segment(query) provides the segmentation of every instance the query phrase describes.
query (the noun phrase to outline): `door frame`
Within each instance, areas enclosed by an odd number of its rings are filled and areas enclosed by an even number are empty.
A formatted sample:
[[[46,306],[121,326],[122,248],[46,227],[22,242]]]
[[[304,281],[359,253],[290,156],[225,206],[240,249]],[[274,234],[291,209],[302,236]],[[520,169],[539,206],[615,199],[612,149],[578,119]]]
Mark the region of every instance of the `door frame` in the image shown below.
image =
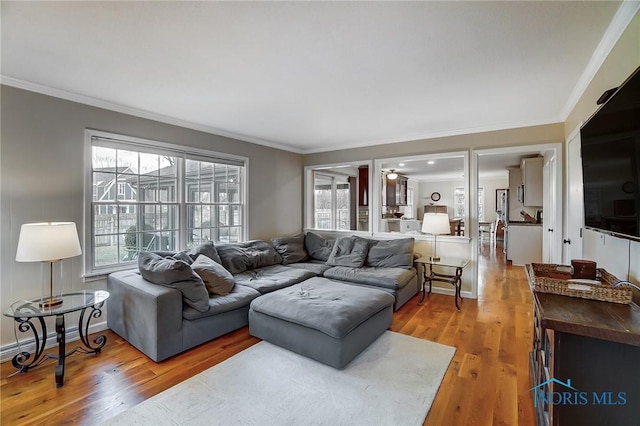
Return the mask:
[[[472,154],[470,170],[472,174],[472,190],[474,185],[478,186],[479,178],[479,172],[478,161],[480,156],[491,155],[529,153],[536,151],[545,158],[545,165],[551,158],[555,158],[555,171],[554,182],[549,183],[555,187],[555,192],[554,203],[556,207],[554,212],[544,212],[545,216],[552,213],[555,224],[555,228],[553,233],[547,232],[543,232],[543,246],[553,244],[556,248],[555,253],[556,259],[550,259],[551,262],[561,263],[562,249],[562,239],[564,234],[563,209],[559,206],[564,206],[563,201],[563,142],[556,143],[536,144],[473,150]],[[471,206],[470,211],[477,211],[477,199],[470,197]],[[473,252],[477,254],[479,247],[479,241],[475,237],[472,242],[473,248]],[[547,193],[548,189],[543,187],[543,191]]]

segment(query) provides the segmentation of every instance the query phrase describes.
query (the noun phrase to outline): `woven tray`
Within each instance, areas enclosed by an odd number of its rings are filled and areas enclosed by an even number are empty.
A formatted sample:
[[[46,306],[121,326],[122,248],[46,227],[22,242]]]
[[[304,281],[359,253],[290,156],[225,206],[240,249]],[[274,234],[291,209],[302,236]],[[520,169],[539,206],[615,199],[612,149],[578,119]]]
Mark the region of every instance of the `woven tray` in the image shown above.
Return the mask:
[[[531,266],[532,279],[535,292],[550,293],[573,297],[602,301],[625,304],[631,303],[632,299],[632,290],[626,286],[614,287],[620,280],[602,268],[596,268],[596,277],[597,283],[586,280],[571,279],[571,267],[567,265],[532,263]]]

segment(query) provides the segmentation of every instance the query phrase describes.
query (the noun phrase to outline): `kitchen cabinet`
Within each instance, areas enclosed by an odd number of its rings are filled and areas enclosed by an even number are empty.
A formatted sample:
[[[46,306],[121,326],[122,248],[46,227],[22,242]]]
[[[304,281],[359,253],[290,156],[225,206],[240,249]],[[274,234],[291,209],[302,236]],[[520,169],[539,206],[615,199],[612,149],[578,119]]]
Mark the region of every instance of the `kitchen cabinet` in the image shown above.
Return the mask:
[[[534,262],[539,264],[542,260],[542,238],[543,240],[542,226],[538,224],[514,223],[508,223],[507,238],[506,259],[512,261],[512,265],[523,265]]]
[[[524,195],[523,206],[540,207],[543,205],[543,157],[535,157],[533,158],[526,158],[521,160],[521,167],[522,183],[524,190]]]
[[[369,189],[368,186],[369,166],[360,166],[358,169],[358,206],[368,206],[369,202],[369,198],[368,193]]]
[[[384,205],[389,206],[403,206],[407,205],[407,194],[408,186],[407,184],[408,178],[404,176],[399,175],[394,179],[390,179],[385,176],[384,181],[383,195],[385,196]]]
[[[635,304],[626,305],[537,292],[533,291],[533,286],[530,266],[526,268],[533,297],[533,328],[530,358],[530,374],[537,425],[626,425],[637,424],[640,401],[640,374],[637,367],[637,361],[640,357],[640,308]]]

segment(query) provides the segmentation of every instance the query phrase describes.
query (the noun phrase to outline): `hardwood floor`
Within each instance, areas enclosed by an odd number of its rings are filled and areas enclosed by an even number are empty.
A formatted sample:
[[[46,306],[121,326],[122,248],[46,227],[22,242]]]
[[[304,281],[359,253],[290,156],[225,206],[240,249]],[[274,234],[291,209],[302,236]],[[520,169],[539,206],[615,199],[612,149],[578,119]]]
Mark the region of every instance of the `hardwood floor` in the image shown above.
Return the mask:
[[[535,425],[528,365],[532,328],[532,302],[523,268],[505,265],[500,242],[494,248],[486,240],[481,247],[479,300],[464,299],[460,313],[456,310],[451,296],[433,294],[419,307],[417,296],[395,313],[391,330],[397,332],[454,346],[457,350],[424,425]],[[15,370],[8,361],[0,366],[1,425],[44,424],[94,424],[107,419],[172,386],[232,356],[259,341],[250,336],[246,327],[158,364],[151,361],[112,332],[106,331],[108,342],[101,354],[91,356],[76,354],[67,359],[65,386],[56,390],[53,379],[54,361],[49,361],[26,374],[5,378]]]

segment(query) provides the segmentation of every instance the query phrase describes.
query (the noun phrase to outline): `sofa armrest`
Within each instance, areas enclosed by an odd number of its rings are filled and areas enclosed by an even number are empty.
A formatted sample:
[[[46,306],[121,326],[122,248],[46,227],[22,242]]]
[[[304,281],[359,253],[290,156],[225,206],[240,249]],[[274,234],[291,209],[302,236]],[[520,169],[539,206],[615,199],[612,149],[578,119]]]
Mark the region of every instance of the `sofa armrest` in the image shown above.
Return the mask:
[[[110,294],[107,304],[107,321],[108,327],[156,362],[160,361],[182,351],[182,318],[183,304],[181,291],[175,289],[154,284],[145,280],[136,270],[118,272],[110,274],[107,279],[107,289]]]

